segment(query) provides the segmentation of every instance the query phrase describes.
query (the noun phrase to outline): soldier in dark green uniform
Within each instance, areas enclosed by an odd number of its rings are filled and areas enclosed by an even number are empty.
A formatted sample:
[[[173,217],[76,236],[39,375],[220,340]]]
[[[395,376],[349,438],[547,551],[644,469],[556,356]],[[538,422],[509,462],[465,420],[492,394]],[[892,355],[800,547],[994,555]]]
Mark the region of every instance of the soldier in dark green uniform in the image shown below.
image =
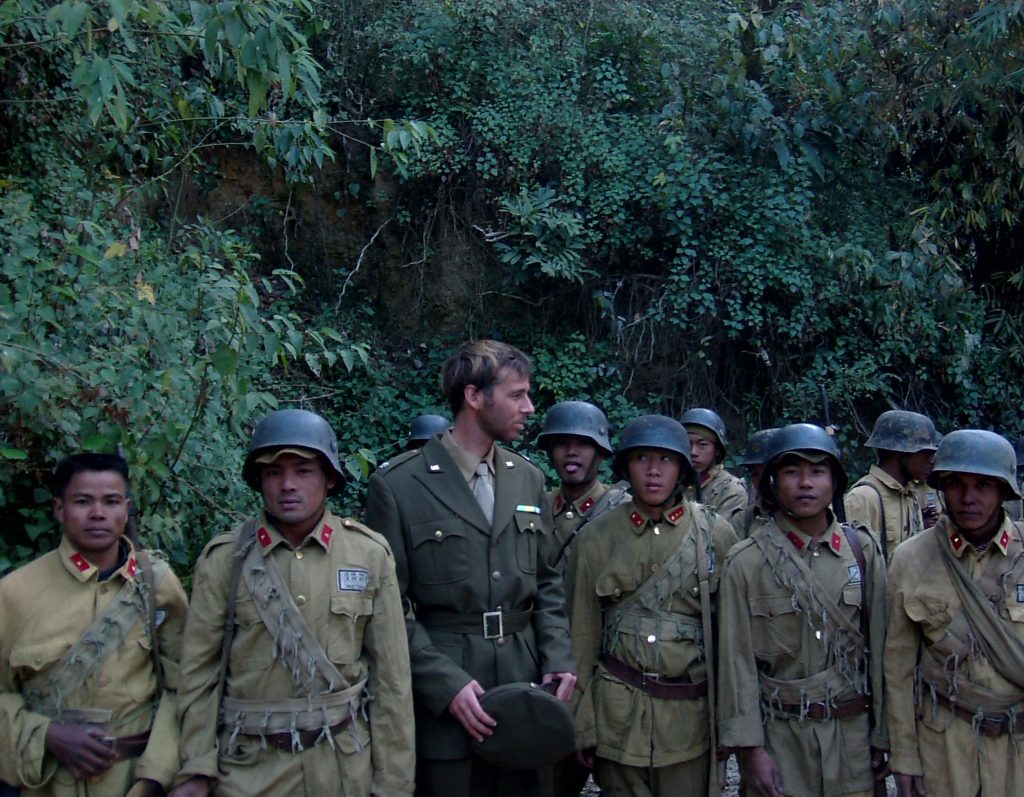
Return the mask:
[[[513,681],[557,682],[557,696],[567,702],[576,686],[560,574],[552,565],[554,540],[543,513],[543,474],[522,457],[499,445],[518,438],[534,409],[529,397],[531,366],[525,354],[504,343],[484,340],[466,344],[444,364],[441,385],[455,418],[452,428],[417,451],[408,452],[382,465],[370,479],[366,519],[392,542],[406,608],[413,681],[417,743],[417,794],[444,797],[535,794],[538,787],[537,772],[497,768],[473,753],[469,740],[489,737],[496,722],[479,704],[485,690]]]
[[[700,502],[714,510],[722,517],[737,527],[741,521],[741,515],[747,504],[747,492],[741,480],[724,469],[723,461],[727,452],[727,442],[725,425],[720,416],[712,410],[705,408],[692,408],[683,414],[681,422],[686,429],[691,445],[691,462],[698,475],[700,486]],[[691,488],[687,496],[692,499],[696,493],[695,488]]]

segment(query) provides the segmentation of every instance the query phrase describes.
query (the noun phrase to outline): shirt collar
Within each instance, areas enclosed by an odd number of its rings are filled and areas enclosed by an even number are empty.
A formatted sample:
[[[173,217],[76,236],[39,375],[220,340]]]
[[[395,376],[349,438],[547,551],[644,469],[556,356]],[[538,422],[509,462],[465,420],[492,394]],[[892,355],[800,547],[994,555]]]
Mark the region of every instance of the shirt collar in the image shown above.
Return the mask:
[[[914,492],[913,482],[909,481],[904,485],[899,483],[892,475],[888,473],[875,463],[869,467],[869,474],[884,486],[892,491],[903,494],[908,494]]]
[[[642,534],[647,527],[663,523],[667,523],[673,526],[677,526],[687,514],[686,501],[681,502],[664,510],[662,516],[656,520],[647,515],[634,503],[630,501],[630,522],[633,532],[638,535]]]
[[[494,475],[495,449],[494,444],[482,459],[471,452],[459,446],[453,437],[450,428],[439,438],[442,445],[454,461],[465,480],[469,482],[475,477],[477,465],[482,461],[487,463],[490,471]]]
[[[326,551],[330,551],[330,545],[337,528],[337,520],[328,508],[317,524],[303,540],[299,548],[304,547],[309,544],[317,544]],[[290,547],[290,543],[276,528],[267,516],[265,512],[261,510],[256,535],[262,554],[266,556],[277,547],[282,544]]]
[[[943,516],[939,522],[945,524],[943,528],[953,552],[958,559],[969,549],[977,550],[976,546],[969,542],[947,516]],[[1012,522],[1004,515],[1002,524],[986,547],[997,549],[1006,557],[1009,553],[1009,547],[1013,537]]]
[[[782,532],[798,551],[802,551],[811,543],[811,537],[802,531],[782,512],[776,512],[775,521]],[[821,539],[820,548],[827,548],[837,555],[841,554],[844,541],[842,531],[829,509],[828,514],[830,523]]]
[[[713,463],[701,476],[701,482],[702,486],[705,485],[713,479],[718,473],[724,469],[724,465],[720,463]]]
[[[576,513],[581,515],[586,513],[593,507],[597,500],[604,492],[606,488],[600,481],[595,481],[594,485],[583,495],[578,500],[574,502],[569,501],[564,495],[560,489],[556,492],[554,504],[554,512],[556,516],[566,510],[573,509]]]
[[[100,570],[85,557],[68,541],[66,537],[62,537],[58,550],[62,563],[67,571],[78,581],[82,583],[98,577]],[[123,565],[110,577],[113,578],[119,575],[129,581],[134,581],[138,567],[133,547],[130,541],[125,537],[121,538],[128,547],[128,554]]]

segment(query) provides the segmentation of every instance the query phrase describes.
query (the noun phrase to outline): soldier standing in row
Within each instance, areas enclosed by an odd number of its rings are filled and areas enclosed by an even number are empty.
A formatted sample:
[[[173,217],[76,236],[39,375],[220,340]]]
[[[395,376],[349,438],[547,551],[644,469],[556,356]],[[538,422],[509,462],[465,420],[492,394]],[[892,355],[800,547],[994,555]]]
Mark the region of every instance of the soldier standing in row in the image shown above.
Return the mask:
[[[781,429],[775,434],[761,482],[761,496],[775,515],[734,548],[726,560],[719,592],[720,647],[719,656],[721,745],[736,749],[748,794],[760,797],[831,797],[872,794],[875,777],[873,767],[882,765],[880,751],[888,748],[882,712],[882,648],[884,637],[884,561],[868,531],[838,524],[829,506],[847,485],[834,442],[824,429],[810,424],[794,424]]]
[[[63,534],[59,547],[0,580],[0,779],[20,786],[24,797],[88,795],[92,797],[141,797],[159,794],[171,784],[178,765],[178,729],[174,692],[177,686],[178,660],[187,606],[183,588],[165,563],[134,547],[125,535],[131,507],[128,464],[119,456],[76,453],[59,463],[54,474],[53,510]]]
[[[698,475],[700,490],[700,502],[712,509],[735,526],[741,522],[741,516],[747,504],[747,492],[741,480],[727,471],[722,464],[727,453],[726,432],[724,422],[716,412],[705,408],[692,408],[683,414],[681,422],[687,431],[691,446],[690,462]],[[694,498],[696,488],[691,487],[687,497]]]
[[[683,489],[697,478],[689,460],[690,443],[683,427],[674,419],[654,414],[633,420],[623,431],[613,466],[616,476],[629,478],[633,498],[591,522],[576,544],[577,576],[573,609],[573,651],[579,663],[581,693],[577,710],[577,745],[586,764],[594,766],[597,783],[609,797],[637,797],[661,795],[668,797],[706,797],[716,749],[708,710],[713,706],[712,596],[718,587],[718,564],[738,538],[729,523],[694,502],[683,499]]]
[[[382,465],[369,482],[366,521],[386,535],[395,551],[399,581],[405,599],[413,680],[417,742],[417,794],[445,796],[536,794],[538,787],[537,771],[496,768],[474,752],[471,741],[482,742],[494,732],[496,721],[480,703],[485,690],[514,681],[557,683],[557,696],[566,702],[576,686],[560,575],[552,563],[554,542],[543,514],[543,474],[524,458],[496,444],[517,439],[534,409],[529,397],[531,366],[527,356],[511,345],[485,339],[464,345],[443,367],[442,388],[456,419],[451,429],[417,451],[408,452]]]
[[[936,526],[904,543],[894,554],[888,585],[889,619],[885,653],[886,701],[892,744],[892,765],[900,797],[961,797],[967,795],[998,796],[1024,794],[1024,539],[1021,528],[1007,519],[1000,503],[1019,496],[1013,448],[1005,439],[989,431],[959,430],[948,434],[939,445],[929,483],[942,491],[947,511]]]
[[[916,485],[926,481],[931,472],[938,436],[931,418],[918,413],[900,410],[891,410],[881,414],[876,421],[871,435],[864,445],[875,449],[877,461],[861,479],[856,482],[846,495],[844,503],[846,516],[850,522],[860,523],[875,533],[888,564],[897,546],[907,539],[923,531],[927,526]]]
[[[270,413],[256,427],[242,471],[245,482],[262,496],[264,507],[258,517],[211,539],[197,562],[182,659],[180,702],[182,730],[182,765],[174,797],[202,797],[209,793],[231,797],[318,797],[338,793],[353,797],[413,794],[414,741],[409,722],[412,707],[409,665],[403,615],[392,555],[386,540],[355,521],[334,516],[325,501],[342,483],[335,433],[322,417],[306,410],[289,409]]]
[[[765,463],[765,457],[774,435],[778,431],[775,427],[756,431],[748,438],[742,465],[746,470],[748,481],[748,495],[747,506],[734,524],[741,539],[749,537],[754,524],[763,521],[768,515],[761,499],[759,486]]]

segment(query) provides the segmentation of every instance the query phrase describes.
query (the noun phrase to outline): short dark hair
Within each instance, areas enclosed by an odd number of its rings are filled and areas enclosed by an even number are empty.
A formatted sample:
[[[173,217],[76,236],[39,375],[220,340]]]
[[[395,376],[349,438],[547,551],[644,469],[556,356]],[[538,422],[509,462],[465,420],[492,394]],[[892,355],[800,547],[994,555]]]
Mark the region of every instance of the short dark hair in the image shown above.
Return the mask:
[[[510,369],[522,378],[529,378],[532,371],[531,361],[527,355],[515,347],[499,341],[484,339],[464,344],[457,353],[448,358],[442,369],[441,382],[442,391],[454,415],[458,414],[464,403],[464,391],[469,385],[485,391],[494,387],[502,377],[504,369]]]
[[[53,496],[62,498],[70,482],[76,474],[84,472],[111,471],[120,474],[124,479],[126,486],[130,484],[129,466],[124,458],[116,454],[94,453],[76,453],[68,456],[61,460],[55,468],[52,481]]]

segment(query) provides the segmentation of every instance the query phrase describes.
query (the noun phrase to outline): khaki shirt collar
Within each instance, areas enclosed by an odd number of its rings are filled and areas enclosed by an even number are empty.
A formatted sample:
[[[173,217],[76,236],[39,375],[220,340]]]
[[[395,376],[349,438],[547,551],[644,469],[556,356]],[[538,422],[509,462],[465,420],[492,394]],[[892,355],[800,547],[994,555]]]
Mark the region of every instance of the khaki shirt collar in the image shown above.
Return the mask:
[[[589,490],[575,502],[571,502],[565,497],[560,489],[556,492],[554,503],[554,514],[558,517],[563,511],[572,510],[581,515],[589,511],[607,488],[600,481],[596,481]]]
[[[62,564],[72,577],[81,583],[98,578],[100,570],[88,560],[68,541],[66,537],[62,537],[58,550]],[[129,581],[133,581],[138,567],[134,552],[134,548],[126,536],[121,538],[128,547],[128,555],[124,564],[114,575],[119,575]]]
[[[888,473],[876,464],[872,464],[869,469],[869,474],[883,486],[896,493],[908,495],[914,493],[915,489],[913,483],[908,481],[907,485],[902,485]]]
[[[708,483],[724,469],[724,465],[721,463],[714,463],[700,477],[702,486]]]
[[[311,543],[320,545],[325,551],[329,551],[332,540],[338,526],[337,518],[326,508],[324,514],[303,541],[299,548],[304,547]],[[264,511],[261,510],[258,520],[259,524],[256,534],[261,551],[264,557],[280,545],[291,546],[287,539],[278,531]]]
[[[678,525],[687,514],[686,501],[684,500],[679,503],[663,510],[662,516],[656,519],[651,517],[642,511],[635,503],[631,502],[630,522],[633,532],[638,536],[644,533],[648,526],[652,527],[663,522],[674,526]]]
[[[456,464],[467,483],[475,478],[477,465],[482,461],[486,462],[491,473],[495,474],[494,462],[495,448],[493,444],[488,452],[482,460],[473,453],[459,446],[453,437],[449,428],[440,438],[440,442]]]
[[[782,532],[798,551],[803,551],[811,542],[811,537],[802,531],[782,512],[776,512],[775,517],[776,524]],[[828,549],[840,556],[844,542],[844,535],[831,511],[827,509],[829,521],[829,525],[821,539],[822,543],[820,547]]]
[[[946,525],[942,526],[954,554],[957,558],[961,558],[968,549],[978,550],[963,535],[947,516],[943,516],[939,522]],[[994,549],[1000,551],[1006,557],[1009,553],[1009,546],[1013,537],[1013,530],[1011,520],[1004,514],[1002,524],[989,544],[986,549]]]

